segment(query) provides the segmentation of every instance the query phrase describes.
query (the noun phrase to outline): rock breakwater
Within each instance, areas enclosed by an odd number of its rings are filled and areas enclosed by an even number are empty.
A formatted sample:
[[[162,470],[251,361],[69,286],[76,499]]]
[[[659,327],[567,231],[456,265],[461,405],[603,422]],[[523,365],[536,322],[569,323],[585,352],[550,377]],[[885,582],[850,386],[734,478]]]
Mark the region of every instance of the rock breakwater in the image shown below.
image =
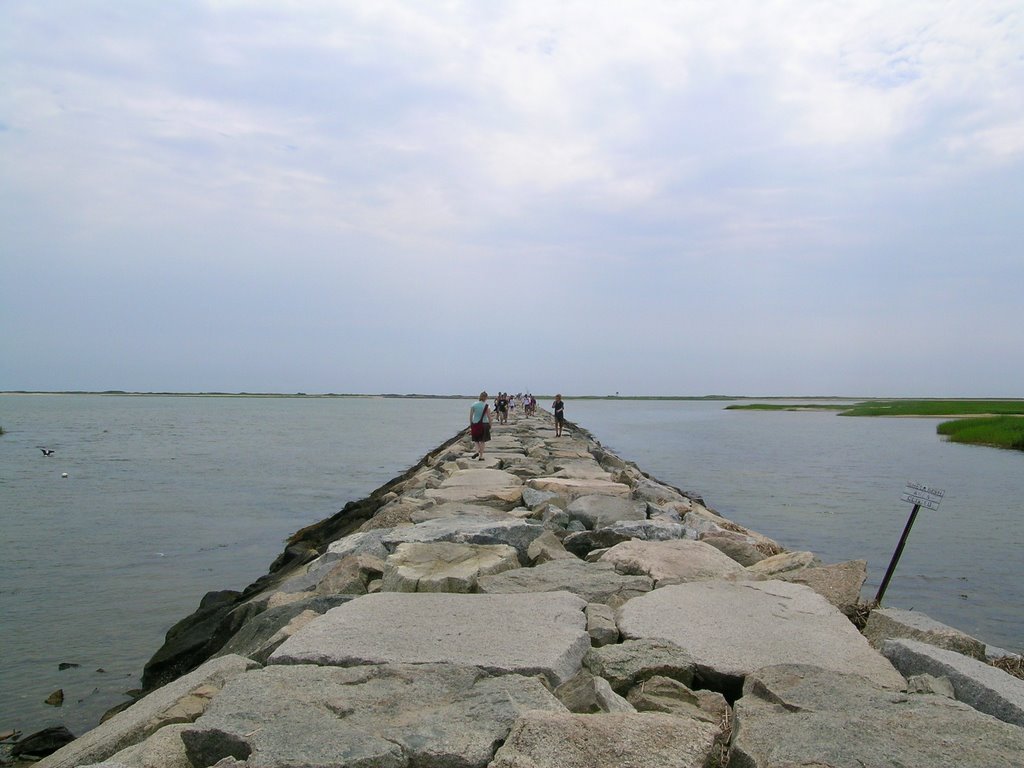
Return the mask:
[[[984,646],[943,625],[879,610],[867,638],[848,618],[864,611],[858,599],[866,574],[864,562],[822,564],[810,553],[788,552],[777,542],[715,514],[700,498],[659,482],[602,447],[584,430],[570,423],[559,438],[544,414],[495,426],[486,461],[471,461],[468,434],[459,434],[395,480],[331,518],[296,533],[267,575],[243,591],[210,593],[195,613],[174,626],[143,675],[148,695],[38,763],[41,768],[134,768],[432,767],[486,768],[625,767],[761,768],[789,766],[1015,766],[1024,752],[1024,682],[979,661]]]

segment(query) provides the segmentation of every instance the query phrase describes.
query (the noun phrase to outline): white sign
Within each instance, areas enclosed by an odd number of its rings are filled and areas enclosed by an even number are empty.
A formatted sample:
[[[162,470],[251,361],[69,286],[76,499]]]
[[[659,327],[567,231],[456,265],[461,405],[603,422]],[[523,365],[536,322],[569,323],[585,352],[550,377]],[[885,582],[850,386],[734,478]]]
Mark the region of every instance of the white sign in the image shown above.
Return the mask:
[[[939,489],[911,482],[908,482],[900,500],[923,507],[930,510],[937,510],[944,496],[944,490]]]

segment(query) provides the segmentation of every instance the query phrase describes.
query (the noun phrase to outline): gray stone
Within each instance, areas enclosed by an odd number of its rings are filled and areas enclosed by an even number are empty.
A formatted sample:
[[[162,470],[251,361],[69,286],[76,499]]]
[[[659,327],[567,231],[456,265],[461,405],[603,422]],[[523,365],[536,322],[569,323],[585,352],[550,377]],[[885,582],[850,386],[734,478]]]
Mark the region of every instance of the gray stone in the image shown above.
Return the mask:
[[[681,647],[671,642],[655,639],[638,640],[627,640],[619,644],[590,649],[584,658],[584,667],[592,673],[607,680],[615,691],[624,695],[634,686],[654,676],[667,677],[691,686],[694,680],[695,666],[693,658]]]
[[[531,543],[527,550],[527,554],[531,562],[537,565],[557,559],[576,559],[574,555],[568,552],[564,547],[561,541],[551,530],[545,532]]]
[[[584,529],[577,532],[576,528],[583,528],[583,523],[577,520],[571,522],[567,528],[572,533],[563,540],[563,546],[570,552],[580,558],[584,558],[592,551],[596,549],[606,549],[631,539],[628,534],[618,532],[605,528],[594,531]]]
[[[587,631],[591,638],[591,646],[598,647],[619,642],[619,633],[613,609],[608,605],[600,603],[588,603],[585,612],[587,624]]]
[[[955,692],[951,683],[947,677],[938,677],[928,674],[920,674],[918,675],[912,675],[907,678],[907,689],[908,693],[924,693],[941,695],[953,699],[955,698]]]
[[[494,519],[467,515],[458,517],[430,520],[421,523],[392,530],[381,540],[391,553],[404,543],[420,543],[449,542],[473,544],[505,544],[516,548],[521,563],[528,563],[528,546],[546,530],[541,524],[514,518]]]
[[[645,477],[639,480],[633,490],[633,496],[638,499],[658,505],[664,505],[669,502],[686,502],[685,498],[679,491],[664,484]]]
[[[646,520],[646,503],[618,496],[598,495],[589,495],[577,498],[570,503],[566,509],[567,514],[572,518],[580,520],[589,529],[602,528],[619,521],[633,521]]]
[[[662,638],[687,649],[696,661],[701,679],[717,690],[733,685],[755,669],[798,659],[826,669],[862,675],[882,685],[902,689],[906,681],[860,634],[849,620],[822,597],[805,586],[778,581],[733,582],[701,581],[660,588],[629,601],[619,610],[619,630],[626,638]]]
[[[529,568],[524,568],[492,576],[481,577],[476,585],[479,592],[488,594],[537,593],[563,591],[577,595],[589,603],[604,603],[616,606],[647,592],[653,587],[651,580],[644,576],[628,576],[617,573],[611,564],[589,563],[574,558],[554,560]]]
[[[545,675],[555,686],[574,675],[591,643],[585,628],[584,600],[562,591],[543,594],[473,594],[469,595],[383,592],[358,598],[318,618],[288,639],[269,659],[270,664],[315,664],[339,666],[392,663],[455,663],[473,665],[496,674]]]
[[[530,712],[519,718],[489,768],[709,768],[718,750],[717,739],[720,730],[708,723],[659,713],[615,713],[584,715],[568,713]]]
[[[593,459],[558,459],[550,463],[551,475],[555,477],[562,477],[586,479],[613,480],[612,475]]]
[[[747,678],[735,709],[736,722],[729,768],[779,768],[786,766],[852,768],[901,766],[923,768],[979,767],[1019,765],[1024,749],[1024,731],[974,711],[960,703],[937,696],[904,694],[879,688],[862,677],[805,666],[792,665],[770,667],[756,671]]]
[[[478,504],[450,502],[430,505],[417,510],[409,515],[409,521],[413,524],[441,518],[467,516],[479,518],[505,518],[508,514],[505,510]]]
[[[326,553],[310,565],[310,570],[316,570],[350,555],[367,554],[383,559],[387,557],[389,553],[382,543],[382,538],[392,530],[386,527],[369,531],[352,534],[344,537],[330,544]]]
[[[494,574],[519,567],[517,551],[508,545],[487,545],[446,542],[401,544],[384,565],[382,590],[398,592],[433,592],[468,593],[474,591],[479,576]]]
[[[244,761],[251,768],[270,768],[280,766],[310,766],[400,768],[411,765],[443,765],[484,768],[519,715],[528,710],[565,711],[538,679],[516,676],[488,677],[475,668],[451,665],[386,665],[344,669],[307,666],[271,667],[245,675],[227,687],[201,718],[181,735],[193,764],[206,767],[227,756]]]
[[[651,577],[657,586],[692,581],[727,578],[747,578],[746,569],[711,545],[699,541],[679,540],[649,542],[637,540],[631,540],[613,546],[601,557],[601,562],[611,563],[621,574],[643,574]]]
[[[189,724],[175,724],[163,727],[141,743],[125,749],[117,753],[108,760],[98,765],[108,768],[117,765],[126,768],[194,768],[187,756],[184,744],[181,738],[181,733]],[[98,768],[95,764],[92,768]]]
[[[719,533],[712,533],[701,535],[700,540],[715,547],[740,564],[747,567],[765,559],[765,555],[758,550],[755,545],[744,536],[725,531]]]
[[[545,477],[547,478],[534,478],[526,482],[526,487],[541,491],[551,492],[570,501],[583,496],[599,494],[626,497],[630,496],[630,489],[628,485],[606,480]]]
[[[941,623],[920,612],[891,608],[876,608],[870,613],[863,632],[873,647],[880,648],[887,639],[907,639],[920,641],[983,661],[986,661],[986,647],[983,642],[959,630]]]
[[[1024,726],[1024,681],[985,663],[958,653],[915,640],[896,639],[884,641],[881,652],[906,676],[924,674],[948,678],[952,685],[957,699],[979,711],[1018,726]]]
[[[810,552],[784,552],[760,561],[749,567],[748,570],[759,577],[767,579],[781,578],[785,576],[793,576],[804,569],[818,564],[817,558]]]
[[[555,688],[554,696],[571,712],[582,714],[591,714],[601,712],[636,712],[635,708],[622,697],[615,693],[607,681],[588,672],[581,670],[575,677]]]
[[[706,690],[693,690],[680,681],[667,677],[656,675],[632,687],[627,696],[627,701],[634,706],[637,711],[647,711],[662,712],[679,716],[688,717],[716,724],[729,723],[731,718],[731,710],[725,697],[718,692]]]
[[[822,596],[846,615],[853,616],[860,604],[860,594],[867,575],[867,564],[865,560],[855,560],[842,563],[822,566],[811,566],[798,571],[792,575],[782,574],[776,578],[807,586]]]
[[[196,706],[205,706],[215,691],[220,689],[227,681],[259,665],[254,662],[236,655],[230,655],[206,662],[197,669],[154,691],[131,706],[37,763],[38,768],[70,768],[106,760],[121,750],[141,742],[166,725],[182,721],[182,713],[187,710],[197,716]]]
[[[216,655],[217,657],[233,654],[247,657],[261,663],[265,663],[266,658],[289,636],[281,634],[296,617],[308,612],[321,614],[352,599],[352,594],[328,598],[322,597],[309,598],[266,610],[250,619],[241,628],[224,646]]]
[[[687,529],[679,523],[665,520],[638,520],[636,521],[620,521],[611,524],[604,529],[639,540],[648,541],[666,541],[689,538]]]

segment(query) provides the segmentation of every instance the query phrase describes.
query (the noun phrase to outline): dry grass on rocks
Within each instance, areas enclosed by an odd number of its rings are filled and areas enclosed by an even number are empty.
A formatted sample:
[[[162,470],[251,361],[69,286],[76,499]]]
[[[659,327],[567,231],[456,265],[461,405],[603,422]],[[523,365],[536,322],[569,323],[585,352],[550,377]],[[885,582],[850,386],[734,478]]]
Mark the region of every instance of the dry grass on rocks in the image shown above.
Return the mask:
[[[991,663],[991,665],[1008,673],[1016,678],[1024,680],[1024,657],[1015,655],[1009,655],[994,659]]]

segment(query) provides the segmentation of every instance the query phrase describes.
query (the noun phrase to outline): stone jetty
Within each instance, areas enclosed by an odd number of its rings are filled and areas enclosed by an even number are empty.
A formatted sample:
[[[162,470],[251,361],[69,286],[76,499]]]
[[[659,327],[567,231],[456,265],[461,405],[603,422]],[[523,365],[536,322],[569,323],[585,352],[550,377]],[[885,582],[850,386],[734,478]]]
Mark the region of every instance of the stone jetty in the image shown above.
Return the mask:
[[[876,609],[862,631],[865,562],[827,564],[723,518],[695,496],[658,481],[606,449],[573,423],[556,439],[549,417],[540,414],[496,426],[483,461],[472,458],[468,434],[460,433],[401,476],[327,520],[297,532],[266,575],[245,590],[209,593],[194,614],[175,625],[144,672],[146,696],[38,763],[40,768],[358,767],[363,768],[640,768],[927,767],[1024,765],[1024,682],[985,663],[985,644],[913,612]]]

